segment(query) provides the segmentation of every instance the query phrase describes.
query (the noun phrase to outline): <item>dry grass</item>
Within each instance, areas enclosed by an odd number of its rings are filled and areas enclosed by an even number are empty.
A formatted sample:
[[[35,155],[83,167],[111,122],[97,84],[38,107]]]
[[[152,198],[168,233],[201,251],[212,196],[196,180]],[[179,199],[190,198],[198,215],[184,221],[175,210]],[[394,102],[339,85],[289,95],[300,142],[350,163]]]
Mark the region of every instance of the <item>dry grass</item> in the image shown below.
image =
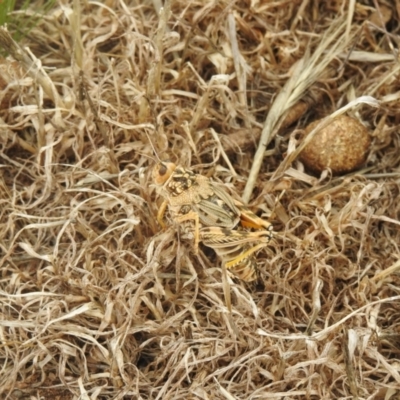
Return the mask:
[[[396,49],[400,27],[400,8],[382,0],[357,2],[257,1],[213,2],[172,0],[170,10],[156,11],[158,1],[69,2],[60,0],[59,6],[43,18],[19,49],[2,32],[0,40],[15,57],[1,60],[0,209],[0,397],[8,399],[358,399],[400,399],[400,261],[400,202],[400,137],[398,132],[399,72]],[[257,256],[262,279],[258,286],[231,281],[232,317],[228,313],[223,292],[220,263],[206,247],[195,257],[191,240],[180,239],[178,226],[162,231],[155,220],[160,203],[149,175],[153,154],[146,133],[152,138],[159,154],[225,184],[228,189],[242,195],[246,184],[252,210],[269,218],[279,236]],[[327,171],[319,177],[311,176],[295,158],[302,143],[300,132],[310,121],[329,116],[342,108],[369,126],[374,141],[364,170],[335,178]],[[252,166],[261,131],[267,147],[259,147],[258,165]]]

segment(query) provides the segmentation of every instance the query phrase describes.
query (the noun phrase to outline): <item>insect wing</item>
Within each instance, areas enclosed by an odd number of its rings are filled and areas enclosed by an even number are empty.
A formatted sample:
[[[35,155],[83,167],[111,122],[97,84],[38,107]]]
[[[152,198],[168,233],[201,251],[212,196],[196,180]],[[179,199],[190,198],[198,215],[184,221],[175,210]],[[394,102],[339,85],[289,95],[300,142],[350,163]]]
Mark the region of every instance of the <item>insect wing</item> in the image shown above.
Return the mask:
[[[201,201],[197,204],[193,205],[193,209],[199,216],[201,223],[205,226],[233,228],[237,225],[240,219],[240,212],[231,197],[226,192],[216,185],[210,183],[213,193],[213,195]]]

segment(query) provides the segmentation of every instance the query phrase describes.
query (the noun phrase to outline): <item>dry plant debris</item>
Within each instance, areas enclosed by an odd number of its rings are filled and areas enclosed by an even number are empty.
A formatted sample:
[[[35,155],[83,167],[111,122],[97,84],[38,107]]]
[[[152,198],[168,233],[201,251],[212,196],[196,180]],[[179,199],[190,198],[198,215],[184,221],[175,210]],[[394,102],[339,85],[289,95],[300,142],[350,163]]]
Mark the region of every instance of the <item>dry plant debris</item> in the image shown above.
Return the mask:
[[[400,398],[399,188],[400,170],[398,34],[400,29],[400,4],[382,0],[350,2],[264,1],[173,1],[160,11],[160,1],[125,1],[83,2],[63,0],[16,46],[2,29],[0,43],[11,55],[1,61],[0,138],[0,397],[6,399],[393,399]],[[258,284],[230,281],[232,314],[227,311],[219,259],[205,247],[195,256],[192,241],[184,238],[174,223],[162,230],[155,219],[161,203],[150,180],[154,156],[146,134],[150,135],[160,155],[224,185],[230,193],[241,195],[251,175],[254,187],[247,191],[252,211],[273,222],[276,238],[256,255],[262,281]],[[327,169],[317,177],[308,174],[296,156],[304,143],[299,131],[312,121],[329,116],[364,95],[377,99],[379,107],[361,104],[350,111],[373,132],[370,152],[362,170],[334,178]],[[256,147],[262,162],[251,172]]]

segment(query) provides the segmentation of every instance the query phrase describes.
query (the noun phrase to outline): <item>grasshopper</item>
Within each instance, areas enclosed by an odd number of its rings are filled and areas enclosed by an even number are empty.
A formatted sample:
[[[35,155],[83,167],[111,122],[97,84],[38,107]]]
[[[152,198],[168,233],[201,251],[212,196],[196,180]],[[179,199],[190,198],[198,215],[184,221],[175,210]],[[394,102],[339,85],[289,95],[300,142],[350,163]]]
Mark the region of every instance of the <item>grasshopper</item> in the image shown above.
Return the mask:
[[[234,199],[219,185],[206,177],[168,161],[158,161],[152,172],[153,180],[157,187],[159,193],[164,199],[156,217],[161,226],[165,228],[164,219],[167,208],[173,220],[178,224],[188,221],[194,221],[194,236],[195,244],[194,249],[197,254],[199,242],[213,249],[225,264],[226,269],[234,276],[247,282],[257,280],[257,268],[254,253],[269,243],[274,234],[272,224],[260,218],[239,201]],[[253,228],[259,231],[247,231],[242,228]]]

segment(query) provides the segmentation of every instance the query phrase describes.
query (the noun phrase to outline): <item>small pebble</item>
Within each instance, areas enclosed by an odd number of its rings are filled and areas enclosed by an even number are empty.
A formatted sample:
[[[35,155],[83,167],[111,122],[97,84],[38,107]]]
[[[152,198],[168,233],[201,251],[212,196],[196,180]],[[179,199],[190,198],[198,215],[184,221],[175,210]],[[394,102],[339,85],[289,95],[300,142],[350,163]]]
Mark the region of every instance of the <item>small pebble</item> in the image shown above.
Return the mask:
[[[367,129],[363,124],[356,119],[342,115],[333,120],[330,124],[315,134],[311,141],[300,154],[300,159],[309,170],[319,173],[328,168],[330,168],[334,174],[343,174],[354,170],[360,167],[365,162],[371,142],[371,138]],[[308,125],[305,130],[306,136],[319,124],[321,120],[317,120]]]

